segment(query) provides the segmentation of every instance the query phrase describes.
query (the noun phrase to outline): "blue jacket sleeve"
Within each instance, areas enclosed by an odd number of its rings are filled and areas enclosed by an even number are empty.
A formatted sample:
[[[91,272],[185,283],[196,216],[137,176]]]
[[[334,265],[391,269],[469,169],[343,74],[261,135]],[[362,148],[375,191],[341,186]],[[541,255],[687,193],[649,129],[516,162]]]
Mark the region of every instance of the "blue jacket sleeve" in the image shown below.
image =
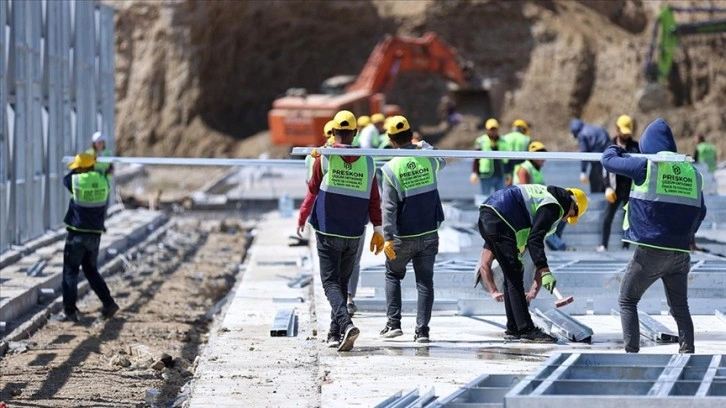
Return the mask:
[[[627,177],[633,180],[635,184],[642,184],[646,178],[648,161],[644,158],[636,157],[632,157],[627,154],[624,149],[616,145],[612,145],[605,150],[602,157],[601,162],[606,171]]]
[[[71,194],[73,193],[72,190],[72,180],[73,172],[70,172],[64,176],[63,180],[63,184]]]

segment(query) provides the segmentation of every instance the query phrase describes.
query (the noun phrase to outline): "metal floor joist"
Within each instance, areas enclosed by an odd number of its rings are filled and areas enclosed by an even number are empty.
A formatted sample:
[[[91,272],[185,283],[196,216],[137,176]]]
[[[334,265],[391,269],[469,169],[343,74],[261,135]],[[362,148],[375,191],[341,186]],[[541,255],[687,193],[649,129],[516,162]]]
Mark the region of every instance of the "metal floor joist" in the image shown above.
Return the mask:
[[[639,310],[638,315],[640,327],[640,332],[642,336],[659,343],[678,343],[678,336],[665,326],[643,311]],[[620,313],[613,309],[610,314],[615,318],[620,319]]]
[[[722,355],[700,355],[592,354],[564,353],[554,355],[536,372],[514,386],[505,397],[505,403],[508,408],[552,407],[560,408],[569,404],[585,405],[589,408],[620,408],[624,406],[637,406],[641,408],[711,407],[726,406],[726,358]]]
[[[526,377],[522,375],[498,374],[485,374],[475,379],[463,387],[446,397],[439,399],[432,404],[433,407],[450,408],[503,407],[504,397],[509,390]]]
[[[581,342],[590,343],[594,332],[590,327],[580,322],[557,308],[555,308],[543,311],[535,307],[534,314],[545,320],[549,323],[550,329],[550,334],[555,335],[567,341],[576,342]]]

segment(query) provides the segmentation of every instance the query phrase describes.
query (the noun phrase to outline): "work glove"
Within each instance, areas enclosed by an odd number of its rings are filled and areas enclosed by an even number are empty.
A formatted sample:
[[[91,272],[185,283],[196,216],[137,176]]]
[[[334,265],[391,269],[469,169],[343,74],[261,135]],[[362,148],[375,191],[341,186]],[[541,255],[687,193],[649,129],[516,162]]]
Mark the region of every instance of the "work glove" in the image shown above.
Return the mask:
[[[370,251],[376,255],[380,254],[380,252],[384,250],[384,241],[382,228],[383,227],[379,226],[374,227],[374,232],[370,242]]]
[[[616,202],[616,195],[615,191],[611,188],[608,187],[606,190],[605,195],[606,200],[611,204]]]
[[[414,144],[418,147],[418,149],[428,150],[432,150],[433,148],[433,146],[423,140],[422,140]]]
[[[383,247],[383,250],[386,256],[389,260],[395,260],[396,258],[396,253],[394,247],[394,242],[392,241],[385,241],[385,243]]]
[[[557,282],[554,276],[551,272],[544,272],[541,279],[542,281],[542,286],[546,289],[551,293],[552,293],[555,288]]]
[[[477,173],[471,173],[469,180],[470,184],[475,185],[479,182],[479,178]]]
[[[310,154],[311,157],[315,159],[321,156],[321,155],[317,148],[313,148]]]
[[[586,173],[582,172],[580,175],[580,180],[583,185],[587,185],[589,181]]]

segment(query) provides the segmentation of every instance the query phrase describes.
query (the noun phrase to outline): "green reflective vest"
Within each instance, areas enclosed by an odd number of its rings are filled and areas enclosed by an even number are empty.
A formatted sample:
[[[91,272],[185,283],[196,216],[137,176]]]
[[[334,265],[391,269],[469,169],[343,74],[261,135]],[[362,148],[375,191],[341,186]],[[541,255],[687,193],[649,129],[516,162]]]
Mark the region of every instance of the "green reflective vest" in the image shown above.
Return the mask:
[[[545,184],[543,175],[540,170],[536,169],[532,163],[528,160],[519,165],[515,166],[514,171],[513,184],[523,184],[519,178],[518,174],[519,168],[524,168],[530,176],[530,184]]]
[[[708,166],[708,171],[712,173],[716,170],[717,162],[717,151],[715,145],[706,142],[702,142],[697,145],[696,149],[698,153],[698,163],[704,163]]]
[[[93,155],[97,157],[111,157],[111,152],[107,149],[103,149],[99,154],[92,148],[85,150],[86,155],[87,154]],[[107,173],[112,163],[104,163],[96,162],[93,169],[99,172],[105,174]]]
[[[508,145],[510,151],[527,151],[531,140],[530,137],[520,132],[515,131],[507,134],[502,137]]]
[[[494,165],[494,159],[479,159],[479,168],[478,170],[480,178],[488,178],[492,176],[495,170]],[[490,135],[485,134],[478,137],[475,141],[475,146],[482,151],[492,151]],[[506,141],[501,137],[499,137],[496,142],[498,151],[506,151],[510,149]],[[501,163],[508,163],[508,159],[503,159]]]

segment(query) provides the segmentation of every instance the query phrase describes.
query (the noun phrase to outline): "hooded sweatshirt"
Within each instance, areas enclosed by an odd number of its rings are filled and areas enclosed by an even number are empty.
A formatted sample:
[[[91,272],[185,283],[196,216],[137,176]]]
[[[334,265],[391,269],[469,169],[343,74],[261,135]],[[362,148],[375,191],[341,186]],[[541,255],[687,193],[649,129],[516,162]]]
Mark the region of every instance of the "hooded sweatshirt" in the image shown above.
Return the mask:
[[[624,240],[630,242],[651,246],[687,250],[694,236],[706,214],[706,207],[701,194],[700,207],[634,198],[631,194],[627,218],[631,226],[626,230]],[[609,172],[628,177],[632,179],[635,185],[642,185],[646,180],[649,162],[646,158],[629,156],[621,146],[613,145],[606,149],[601,160],[603,167]],[[663,119],[658,118],[646,128],[639,142],[640,151],[644,154],[656,154],[660,152],[677,152],[676,144],[670,128]],[[696,170],[696,174],[700,179],[700,175]]]

